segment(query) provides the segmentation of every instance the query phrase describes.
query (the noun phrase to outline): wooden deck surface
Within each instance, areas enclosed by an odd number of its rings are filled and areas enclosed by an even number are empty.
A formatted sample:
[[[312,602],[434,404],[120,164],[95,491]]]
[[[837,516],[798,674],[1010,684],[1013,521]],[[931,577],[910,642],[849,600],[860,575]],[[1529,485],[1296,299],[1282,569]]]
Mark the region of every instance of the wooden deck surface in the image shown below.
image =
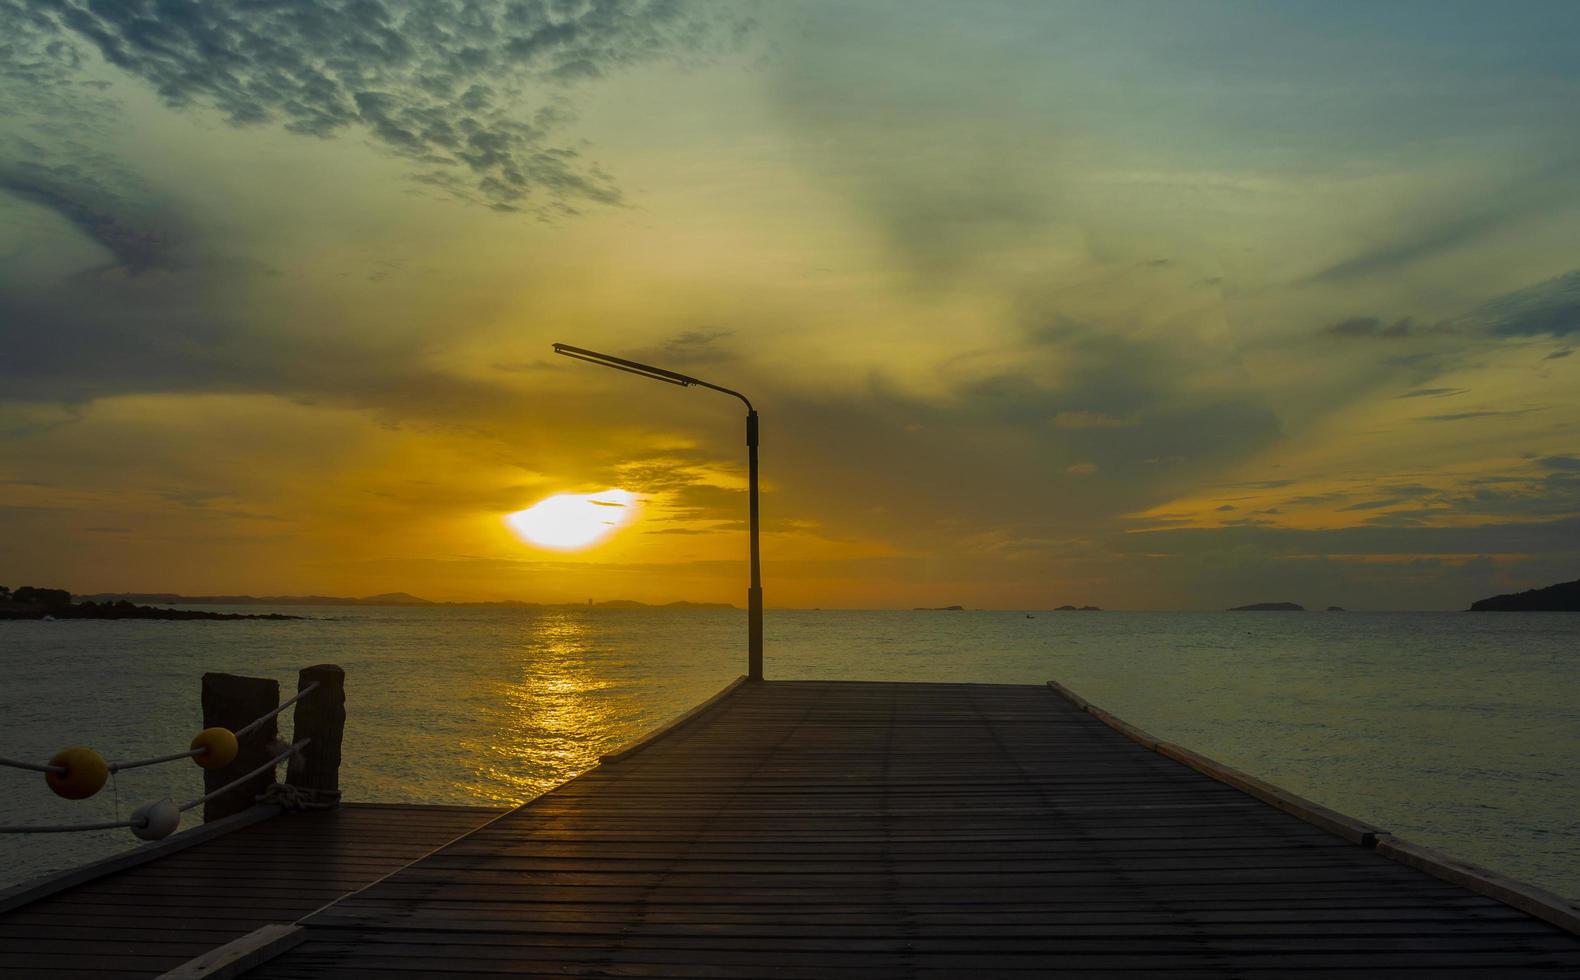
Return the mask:
[[[90,881],[0,915],[0,977],[49,979],[153,977],[270,922],[288,923],[411,862],[500,814],[481,808],[352,805],[329,811],[283,814],[143,864]]]
[[[570,975],[673,977],[871,978],[1066,974],[1216,977],[1580,977],[1580,938],[1323,831],[1133,742],[1042,687],[769,681],[744,686],[696,720],[621,761],[602,766],[379,883],[306,918],[306,941],[248,975],[260,979]]]

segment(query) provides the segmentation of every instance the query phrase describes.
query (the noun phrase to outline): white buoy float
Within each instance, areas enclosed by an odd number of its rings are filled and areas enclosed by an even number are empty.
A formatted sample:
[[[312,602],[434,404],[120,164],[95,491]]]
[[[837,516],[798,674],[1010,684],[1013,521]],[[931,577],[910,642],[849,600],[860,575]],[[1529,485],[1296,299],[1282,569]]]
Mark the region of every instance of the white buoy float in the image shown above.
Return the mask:
[[[175,831],[180,822],[180,812],[173,800],[166,798],[161,800],[145,803],[133,811],[130,820],[130,827],[134,835],[140,839],[148,841],[161,840]]]

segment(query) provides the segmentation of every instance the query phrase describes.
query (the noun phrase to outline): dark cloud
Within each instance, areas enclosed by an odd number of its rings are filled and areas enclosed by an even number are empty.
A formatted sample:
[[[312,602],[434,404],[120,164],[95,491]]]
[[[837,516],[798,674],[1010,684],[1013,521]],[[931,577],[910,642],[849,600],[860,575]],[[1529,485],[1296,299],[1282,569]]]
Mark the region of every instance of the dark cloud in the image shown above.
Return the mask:
[[[1580,516],[1554,520],[1497,522],[1457,527],[1368,525],[1328,530],[1307,530],[1277,527],[1177,528],[1143,531],[1115,539],[1115,546],[1134,553],[1188,554],[1193,552],[1242,550],[1245,554],[1327,556],[1402,555],[1551,554],[1580,552]]]
[[[100,181],[68,163],[50,165],[25,161],[12,163],[0,162],[0,190],[55,212],[111,254],[117,265],[132,274],[169,266],[177,237],[170,229],[137,222],[126,214],[126,206]]]
[[[723,523],[716,527],[728,527],[745,509],[745,491],[725,488],[697,482],[671,474],[664,488],[673,490],[673,502],[671,510],[659,520],[686,521],[705,520]],[[651,492],[658,488],[649,483],[632,482],[642,492]]]
[[[1412,345],[1437,337],[1436,349],[1420,350],[1387,358],[1386,365],[1409,369],[1417,385],[1451,369],[1459,357],[1475,346],[1510,339],[1540,336],[1565,337],[1580,333],[1580,269],[1495,298],[1454,319],[1424,326],[1408,316],[1389,320],[1376,316],[1355,316],[1320,327],[1317,335],[1348,341],[1380,340],[1389,341],[1412,340]],[[1420,387],[1398,397],[1443,397],[1463,393],[1464,389],[1441,387]],[[1558,359],[1569,355],[1569,347],[1549,354],[1543,359]],[[1430,421],[1452,421],[1472,415],[1430,417]]]
[[[1435,388],[1417,388],[1396,397],[1402,399],[1428,397],[1433,398],[1447,397],[1465,393],[1467,389],[1443,387]]]
[[[1554,351],[1545,356],[1542,360],[1553,360],[1565,358],[1569,356],[1573,353],[1572,349],[1566,348],[1560,350]]]
[[[1382,499],[1366,501],[1353,504],[1338,509],[1347,512],[1355,511],[1378,510],[1399,505],[1408,499],[1404,497],[1394,497]]]
[[[1553,455],[1541,458],[1537,462],[1548,469],[1571,472],[1580,472],[1580,456],[1562,454],[1560,455]]]
[[[1555,201],[1573,198],[1575,168],[1573,160],[1564,160],[1536,171],[1519,174],[1498,186],[1479,188],[1471,192],[1457,191],[1451,200],[1425,203],[1417,215],[1404,221],[1404,228],[1387,241],[1327,267],[1311,278],[1313,282],[1335,283],[1396,273],[1418,262],[1444,255],[1510,228],[1527,219],[1551,214]]]
[[[1414,421],[1429,422],[1453,422],[1479,418],[1498,417],[1511,417],[1523,415],[1540,410],[1536,408],[1526,408],[1514,410],[1483,410],[1444,414],[1419,417]]]
[[[1404,338],[1412,335],[1414,325],[1411,318],[1405,317],[1386,324],[1378,317],[1354,317],[1322,327],[1321,333],[1331,336],[1346,338]]]
[[[319,137],[361,130],[385,149],[415,162],[419,180],[497,209],[549,214],[574,212],[576,202],[614,203],[621,197],[611,178],[555,135],[572,114],[563,94],[567,85],[657,58],[695,55],[729,34],[726,18],[700,0],[312,0],[177,2],[164,0],[6,0],[0,11],[29,28],[27,51],[12,51],[11,77],[59,79],[78,64],[74,42],[92,46],[109,63],[149,84],[170,106],[212,106],[236,126],[277,124],[292,132]]]
[[[1519,216],[1504,209],[1495,209],[1466,215],[1445,221],[1432,223],[1385,245],[1366,251],[1328,267],[1311,278],[1315,282],[1339,282],[1392,272],[1467,243],[1505,226]]]
[[[1542,461],[1551,471],[1535,476],[1512,477],[1500,484],[1478,486],[1470,492],[1453,496],[1446,500],[1457,512],[1491,514],[1509,518],[1545,518],[1580,514],[1580,464],[1571,469],[1562,465],[1569,457],[1551,457],[1560,466],[1552,466]],[[1571,543],[1580,549],[1580,541]]]
[[[1331,503],[1347,499],[1349,494],[1338,491],[1334,491],[1322,494],[1306,495],[1288,499],[1283,502],[1287,505],[1300,506],[1313,506]]]
[[[1547,335],[1561,337],[1580,333],[1580,269],[1498,298],[1484,305],[1470,317],[1472,321],[1495,336],[1514,337]]]
[[[702,364],[715,364],[733,360],[736,356],[724,343],[736,333],[732,330],[693,330],[680,333],[657,347],[638,350],[627,356],[640,360],[654,361],[660,366],[684,366]]]

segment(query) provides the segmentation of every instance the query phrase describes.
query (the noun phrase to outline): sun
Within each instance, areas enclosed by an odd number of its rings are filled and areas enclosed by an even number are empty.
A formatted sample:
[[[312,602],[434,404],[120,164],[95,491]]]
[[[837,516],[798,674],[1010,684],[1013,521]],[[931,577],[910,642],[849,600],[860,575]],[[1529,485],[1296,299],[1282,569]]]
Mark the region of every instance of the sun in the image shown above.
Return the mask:
[[[504,518],[505,522],[518,537],[531,544],[555,550],[578,550],[597,543],[633,520],[639,503],[636,495],[626,490],[611,489],[589,494],[557,494]]]

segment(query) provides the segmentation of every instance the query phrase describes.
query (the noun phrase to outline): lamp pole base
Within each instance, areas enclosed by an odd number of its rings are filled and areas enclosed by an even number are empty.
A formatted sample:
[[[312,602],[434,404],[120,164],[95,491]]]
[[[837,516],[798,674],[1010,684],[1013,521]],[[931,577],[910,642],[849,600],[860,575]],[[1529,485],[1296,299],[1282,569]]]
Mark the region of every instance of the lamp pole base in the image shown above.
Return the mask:
[[[748,589],[749,644],[748,651],[748,678],[752,681],[763,681],[763,604],[761,586]]]

